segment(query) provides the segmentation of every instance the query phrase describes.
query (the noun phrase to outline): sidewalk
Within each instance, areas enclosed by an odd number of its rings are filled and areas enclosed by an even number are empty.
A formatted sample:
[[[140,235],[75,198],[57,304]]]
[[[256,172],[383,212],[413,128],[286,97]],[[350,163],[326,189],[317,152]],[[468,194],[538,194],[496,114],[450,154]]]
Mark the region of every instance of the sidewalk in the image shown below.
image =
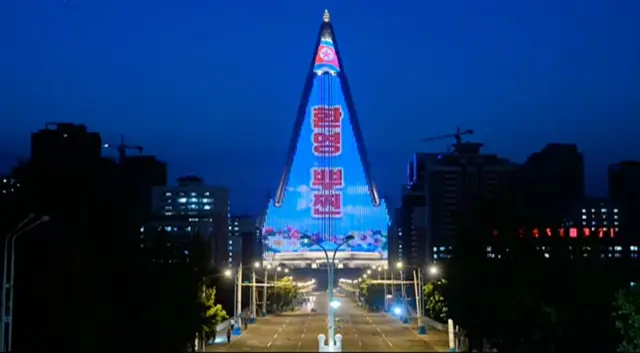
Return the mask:
[[[215,341],[211,343],[207,343],[205,347],[205,352],[216,351],[220,351],[215,347],[224,347],[230,345],[227,342],[226,329],[221,331],[217,332]],[[236,336],[234,335],[231,336],[231,343],[232,343],[241,338],[242,338],[246,331],[250,331],[253,325],[249,325],[246,329],[241,330],[241,334]]]
[[[449,339],[447,331],[442,331],[435,327],[427,325],[427,335],[422,335],[418,334],[418,327],[417,320],[416,320],[408,325],[406,325],[408,329],[412,331],[415,335],[419,337],[432,346],[436,351],[443,352],[449,351]]]
[[[412,318],[409,320],[409,324],[402,324],[402,320],[396,316],[389,313],[387,315],[397,321],[404,326],[418,337],[431,345],[436,351],[441,352],[449,352],[449,341],[448,332],[437,327],[425,323],[427,331],[427,335],[422,335],[418,334],[418,325],[417,318]]]

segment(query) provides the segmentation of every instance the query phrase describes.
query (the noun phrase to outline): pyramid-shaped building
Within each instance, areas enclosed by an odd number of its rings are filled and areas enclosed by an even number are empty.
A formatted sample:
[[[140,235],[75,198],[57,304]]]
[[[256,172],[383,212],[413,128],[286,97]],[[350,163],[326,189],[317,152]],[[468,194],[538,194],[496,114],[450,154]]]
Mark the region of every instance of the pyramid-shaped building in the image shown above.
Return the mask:
[[[263,260],[273,265],[284,264],[294,267],[314,267],[326,263],[324,248],[335,260],[339,267],[365,267],[387,264],[389,216],[385,202],[381,198],[371,177],[361,130],[333,28],[326,10],[323,19],[293,130],[285,167],[275,197],[269,204],[264,220],[262,235],[264,253]],[[351,235],[355,238],[343,245],[345,237]]]

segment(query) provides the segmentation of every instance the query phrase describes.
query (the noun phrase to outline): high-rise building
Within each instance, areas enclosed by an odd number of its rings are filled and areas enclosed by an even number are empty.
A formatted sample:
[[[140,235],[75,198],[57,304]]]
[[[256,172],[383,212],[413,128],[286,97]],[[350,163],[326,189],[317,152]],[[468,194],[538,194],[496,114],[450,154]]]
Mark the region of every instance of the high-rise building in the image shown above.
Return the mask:
[[[408,172],[409,182],[403,192],[402,204],[398,222],[403,234],[398,246],[403,248],[403,261],[410,266],[422,266],[448,257],[457,237],[459,228],[458,218],[466,212],[471,211],[478,201],[495,199],[498,195],[499,187],[505,173],[514,169],[516,165],[496,155],[479,153],[483,144],[465,142],[454,145],[454,152],[442,154],[424,153],[416,154],[410,164]]]
[[[623,161],[625,162],[616,163],[609,166],[608,174],[609,188],[609,198],[619,206],[621,222],[620,233],[621,237],[638,240],[640,236],[640,161]]]
[[[239,260],[246,264],[252,264],[257,261],[261,262],[262,259],[261,234],[256,217],[250,216],[232,216],[230,224],[230,231],[233,237],[241,239],[241,246]]]
[[[181,238],[187,241],[196,235],[209,242],[212,258],[211,266],[221,267],[228,266],[229,259],[233,257],[229,241],[229,194],[227,188],[206,185],[201,178],[192,176],[178,178],[178,185],[174,186],[157,187],[153,189],[152,209],[155,216],[152,226],[174,235],[175,239]]]
[[[160,161],[155,157],[143,155],[127,157],[120,161],[123,179],[123,185],[127,199],[129,212],[135,222],[137,227],[147,224],[152,218],[153,187],[167,186],[167,163]]]
[[[334,255],[338,267],[355,267],[383,265],[387,263],[389,218],[386,205],[371,177],[359,122],[357,118],[353,100],[329,13],[325,12],[314,51],[312,64],[308,71],[302,98],[294,125],[285,167],[273,202],[269,204],[263,229],[264,262],[283,263],[296,267],[322,266],[326,263],[324,250]],[[343,244],[348,235],[354,238],[348,244]]]
[[[541,224],[554,227],[559,226],[565,223],[567,214],[571,212],[572,207],[582,201],[585,197],[584,159],[575,144],[561,144],[553,143],[545,146],[541,151],[531,154],[524,164],[522,176],[521,198],[531,205],[538,205],[530,208],[533,217]]]
[[[96,132],[88,132],[86,125],[78,125],[71,123],[47,123],[43,129],[31,134],[31,161],[37,164],[47,164],[52,166],[51,172],[56,170],[60,173],[65,173],[64,168],[67,166],[74,166],[81,165],[88,161],[97,161],[102,155],[102,140],[100,134]]]

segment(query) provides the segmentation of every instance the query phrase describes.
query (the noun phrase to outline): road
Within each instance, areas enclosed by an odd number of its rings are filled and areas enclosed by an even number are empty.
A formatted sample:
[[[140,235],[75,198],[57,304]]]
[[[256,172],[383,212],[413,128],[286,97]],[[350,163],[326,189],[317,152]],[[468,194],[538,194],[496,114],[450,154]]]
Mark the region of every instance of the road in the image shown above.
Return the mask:
[[[368,313],[349,298],[337,298],[343,303],[335,312],[336,318],[341,319],[342,323],[336,327],[336,332],[343,335],[343,351],[447,351],[446,346],[447,342],[445,333],[430,330],[428,335],[424,336],[417,335],[417,330],[403,325],[398,321],[384,314],[378,313]],[[259,319],[258,323],[249,327],[240,337],[234,338],[230,344],[217,345],[208,347],[207,351],[246,351],[259,352],[272,351],[276,352],[285,351],[318,352],[318,334],[322,333],[326,335],[327,327],[327,293],[315,293],[315,306],[318,312],[312,313],[309,308],[303,308],[297,312],[270,316],[266,318]]]

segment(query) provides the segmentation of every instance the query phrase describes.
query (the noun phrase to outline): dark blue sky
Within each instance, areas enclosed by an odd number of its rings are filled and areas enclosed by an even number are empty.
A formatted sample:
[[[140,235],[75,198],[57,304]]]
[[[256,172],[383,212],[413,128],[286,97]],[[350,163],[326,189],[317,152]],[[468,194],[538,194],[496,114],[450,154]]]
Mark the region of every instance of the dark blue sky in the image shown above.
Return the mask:
[[[414,151],[443,151],[446,141],[423,145],[418,139],[452,132],[456,125],[477,130],[474,139],[487,143],[487,149],[519,162],[548,142],[577,142],[586,156],[589,193],[605,194],[606,164],[622,159],[639,159],[640,107],[640,2],[636,0],[532,0],[364,1],[236,0],[3,0],[0,7],[0,171],[8,168],[19,156],[27,156],[29,133],[49,121],[81,122],[102,133],[106,141],[116,141],[122,132],[130,143],[143,145],[147,151],[169,162],[171,179],[184,174],[200,174],[210,183],[230,185],[237,210],[256,210],[257,199],[276,188],[324,8],[329,8],[372,163],[373,173],[383,193],[397,195],[405,173],[405,165]]]

